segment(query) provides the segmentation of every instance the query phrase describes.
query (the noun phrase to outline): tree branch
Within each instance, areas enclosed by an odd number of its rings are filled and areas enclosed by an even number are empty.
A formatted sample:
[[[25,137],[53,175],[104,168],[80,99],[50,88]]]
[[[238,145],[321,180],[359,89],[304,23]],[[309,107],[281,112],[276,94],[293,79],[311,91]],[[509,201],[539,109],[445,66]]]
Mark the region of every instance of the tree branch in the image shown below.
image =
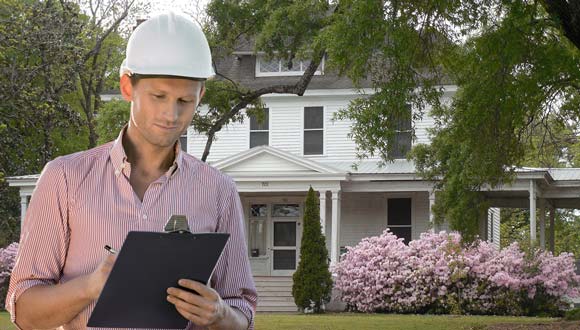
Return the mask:
[[[209,155],[209,151],[213,142],[215,134],[232,118],[251,103],[263,95],[274,93],[287,93],[302,96],[306,90],[324,56],[325,52],[323,49],[313,57],[308,67],[297,83],[293,85],[276,85],[263,88],[253,91],[247,93],[241,97],[239,102],[232,107],[225,115],[220,118],[212,125],[207,134],[208,138],[201,160],[205,162]]]

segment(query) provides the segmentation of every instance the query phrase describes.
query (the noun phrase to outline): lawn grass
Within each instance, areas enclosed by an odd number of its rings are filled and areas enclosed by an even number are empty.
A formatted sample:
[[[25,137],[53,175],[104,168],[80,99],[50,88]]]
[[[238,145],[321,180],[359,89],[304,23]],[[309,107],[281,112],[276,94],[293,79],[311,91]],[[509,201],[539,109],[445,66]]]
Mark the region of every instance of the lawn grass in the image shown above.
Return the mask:
[[[1,311],[0,312],[0,330],[16,330],[16,326],[15,328],[10,321],[10,316],[7,312]]]
[[[507,323],[522,324],[527,323],[550,322],[556,320],[547,318],[506,317],[484,316],[444,316],[422,315],[366,314],[345,313],[335,314],[313,315],[289,314],[271,314],[261,313],[256,315],[255,330],[268,330],[272,329],[281,330],[385,330],[417,330],[421,329],[436,330],[462,329],[469,330],[484,330],[486,325],[498,323]],[[10,322],[8,312],[0,312],[0,330],[17,330]]]
[[[417,330],[421,329],[436,330],[463,329],[484,330],[487,325],[499,323],[513,323],[517,324],[547,322],[555,321],[556,319],[544,318],[512,317],[480,316],[450,316],[420,315],[373,314],[372,314],[339,313],[341,314],[308,315],[268,314],[257,314],[255,322],[255,330],[262,330],[270,329],[285,330],[379,330]]]

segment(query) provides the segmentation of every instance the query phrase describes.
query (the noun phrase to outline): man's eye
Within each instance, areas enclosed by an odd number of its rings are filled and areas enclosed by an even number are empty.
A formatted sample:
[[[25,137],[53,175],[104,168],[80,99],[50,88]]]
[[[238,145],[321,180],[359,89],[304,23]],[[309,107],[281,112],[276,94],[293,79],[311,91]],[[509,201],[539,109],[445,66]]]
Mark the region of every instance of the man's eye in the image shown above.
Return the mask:
[[[181,99],[180,102],[183,103],[189,103],[193,102],[193,100]]]
[[[161,94],[152,94],[153,96],[154,97],[158,99],[163,99],[165,96]]]

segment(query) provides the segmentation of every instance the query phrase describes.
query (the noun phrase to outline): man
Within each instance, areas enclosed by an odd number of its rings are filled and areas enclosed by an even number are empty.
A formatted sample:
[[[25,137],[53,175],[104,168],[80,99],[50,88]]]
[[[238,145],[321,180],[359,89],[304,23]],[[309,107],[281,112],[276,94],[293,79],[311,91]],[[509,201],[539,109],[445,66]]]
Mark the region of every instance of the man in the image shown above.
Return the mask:
[[[171,214],[186,214],[192,232],[227,232],[231,235],[208,286],[188,279],[179,280],[179,285],[196,291],[199,296],[179,288],[168,288],[166,298],[189,323],[188,329],[252,329],[257,297],[250,270],[244,233],[243,212],[234,181],[195,158],[180,151],[179,137],[188,127],[205,92],[204,81],[213,75],[209,46],[199,26],[184,16],[168,13],[151,18],[136,28],[129,40],[125,60],[121,69],[120,87],[123,97],[132,104],[129,124],[121,131],[117,140],[90,150],[58,158],[48,163],[40,177],[25,218],[18,257],[11,278],[6,304],[16,325],[23,329],[51,328],[84,329],[115,260],[103,248],[106,244],[119,249],[129,231],[162,231]]]

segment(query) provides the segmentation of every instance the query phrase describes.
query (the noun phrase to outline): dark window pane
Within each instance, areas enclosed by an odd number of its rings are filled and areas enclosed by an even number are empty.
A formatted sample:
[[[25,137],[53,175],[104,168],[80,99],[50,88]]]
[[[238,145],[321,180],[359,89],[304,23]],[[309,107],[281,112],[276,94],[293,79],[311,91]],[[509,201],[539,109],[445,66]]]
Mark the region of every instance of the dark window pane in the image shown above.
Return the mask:
[[[314,129],[323,128],[323,108],[321,107],[305,107],[304,110],[304,128],[307,129]]]
[[[250,148],[263,145],[268,145],[269,136],[269,132],[250,132]]]
[[[390,231],[398,237],[403,238],[405,243],[408,244],[411,240],[411,227],[389,227]]]
[[[267,205],[265,204],[252,204],[251,207],[251,216],[254,217],[266,217],[267,215]]]
[[[301,70],[300,65],[300,61],[296,59],[294,59],[293,58],[292,63],[293,64],[289,65],[289,61],[287,59],[283,59],[281,63],[281,71],[284,72],[300,72]]]
[[[397,120],[397,124],[396,129],[399,130],[403,131],[407,130],[411,130],[412,126],[412,115],[411,106],[409,105],[408,104],[403,114],[401,114]]]
[[[304,155],[318,155],[323,154],[323,130],[318,130],[314,131],[304,131]]]
[[[395,159],[404,159],[411,148],[412,140],[412,113],[411,106],[408,104],[403,114],[400,115],[397,119],[395,130],[397,131],[395,138],[394,144],[391,152],[391,156]]]
[[[405,159],[407,155],[411,148],[412,140],[412,136],[411,132],[399,132],[401,133],[396,133],[394,147],[392,153],[392,157],[395,159]]]
[[[182,135],[181,137],[180,135],[180,142],[181,150],[185,152],[187,152],[187,137],[186,135]]]
[[[295,220],[290,222],[274,222],[274,246],[296,246],[296,224]]]
[[[296,250],[275,250],[273,254],[274,260],[273,266],[274,270],[292,270],[296,268]]]
[[[299,204],[274,204],[272,210],[272,216],[275,217],[299,217],[300,215]]]
[[[395,198],[393,199],[388,199],[388,225],[411,225],[411,198]]]
[[[268,60],[264,58],[260,58],[260,72],[279,72],[280,70],[280,60],[278,59],[272,59]]]
[[[269,110],[267,107],[264,111],[263,121],[258,121],[258,119],[254,116],[250,116],[250,130],[269,130]]]

